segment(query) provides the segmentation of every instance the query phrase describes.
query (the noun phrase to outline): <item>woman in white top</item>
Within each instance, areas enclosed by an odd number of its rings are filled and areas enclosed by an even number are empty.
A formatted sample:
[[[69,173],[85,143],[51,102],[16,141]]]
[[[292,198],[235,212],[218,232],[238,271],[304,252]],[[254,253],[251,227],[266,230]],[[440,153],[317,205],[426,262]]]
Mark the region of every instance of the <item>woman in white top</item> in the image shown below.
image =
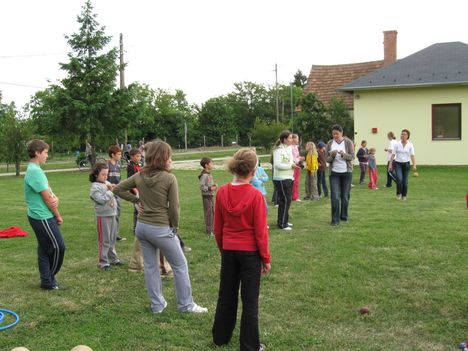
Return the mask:
[[[327,161],[330,165],[331,208],[332,216],[331,225],[339,225],[340,221],[348,222],[348,207],[349,203],[352,177],[353,166],[352,162],[354,158],[354,147],[353,143],[350,139],[343,136],[343,128],[339,125],[332,126],[332,133],[333,139],[328,142],[326,148]]]
[[[416,164],[415,153],[413,144],[409,141],[410,133],[408,129],[403,129],[401,133],[401,140],[395,144],[394,148],[392,151],[392,155],[389,166],[389,171],[392,171],[394,166],[397,182],[397,200],[406,200],[407,193],[408,189],[408,178],[410,170],[410,159],[413,165],[413,171],[416,171]],[[392,160],[395,161],[393,166]]]
[[[397,143],[394,133],[391,130],[387,135],[388,141],[389,139],[389,144],[387,148],[384,149],[387,153],[387,182],[385,186],[387,188],[393,187],[392,186],[392,181],[393,179],[389,171],[389,167],[392,162],[391,160],[392,158],[392,153],[396,143]]]
[[[274,169],[273,178],[274,187],[277,194],[278,210],[278,215],[277,222],[278,228],[288,231],[292,230],[292,225],[289,221],[289,210],[292,199],[292,189],[294,178],[294,169],[300,167],[294,163],[291,145],[293,141],[292,134],[290,131],[283,131],[279,137],[279,144],[273,151],[273,165]]]

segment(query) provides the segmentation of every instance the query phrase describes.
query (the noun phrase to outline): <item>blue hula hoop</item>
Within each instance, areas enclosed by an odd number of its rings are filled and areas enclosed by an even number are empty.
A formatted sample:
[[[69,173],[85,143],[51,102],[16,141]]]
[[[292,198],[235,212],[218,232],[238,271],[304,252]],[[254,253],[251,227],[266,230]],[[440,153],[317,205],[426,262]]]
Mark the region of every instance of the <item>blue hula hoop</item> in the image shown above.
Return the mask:
[[[15,321],[9,324],[4,326],[0,326],[0,331],[2,331],[10,328],[13,327],[19,323],[20,319],[19,315],[16,313],[12,311],[4,309],[0,309],[0,324],[3,320],[6,313],[7,314],[13,316],[15,319]]]

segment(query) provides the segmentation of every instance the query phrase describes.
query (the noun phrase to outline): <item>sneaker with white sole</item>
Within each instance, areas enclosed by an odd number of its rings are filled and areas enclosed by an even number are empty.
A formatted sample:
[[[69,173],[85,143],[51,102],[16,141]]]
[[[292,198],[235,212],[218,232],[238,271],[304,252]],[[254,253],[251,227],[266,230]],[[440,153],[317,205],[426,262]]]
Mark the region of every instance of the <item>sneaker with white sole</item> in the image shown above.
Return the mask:
[[[208,309],[200,306],[195,303],[194,302],[193,306],[186,310],[185,312],[190,313],[207,313],[208,311]]]
[[[167,301],[165,301],[162,309],[158,311],[153,311],[153,313],[158,314],[162,313],[167,306]]]
[[[287,226],[288,224],[288,227],[293,227],[293,224],[288,222]]]
[[[292,227],[288,227],[290,226],[282,228],[281,227],[282,230],[287,231],[291,231],[292,229]]]

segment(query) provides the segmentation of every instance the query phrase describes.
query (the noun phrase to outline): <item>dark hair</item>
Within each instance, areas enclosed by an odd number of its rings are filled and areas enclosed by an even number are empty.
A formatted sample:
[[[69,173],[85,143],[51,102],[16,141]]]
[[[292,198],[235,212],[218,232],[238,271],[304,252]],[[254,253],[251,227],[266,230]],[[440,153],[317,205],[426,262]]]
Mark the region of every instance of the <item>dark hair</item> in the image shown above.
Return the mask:
[[[279,137],[280,143],[284,143],[282,142],[289,137],[292,133],[288,130],[284,130],[286,131],[282,131]]]
[[[402,132],[406,132],[408,136],[408,140],[410,137],[410,131],[408,129],[404,129],[400,132],[404,133]]]
[[[200,160],[200,164],[204,169],[208,163],[212,162],[212,159],[208,157],[204,157]]]
[[[165,171],[169,172],[170,170],[166,162],[171,158],[172,154],[172,150],[170,145],[165,142],[160,140],[156,140],[145,144],[145,165],[141,172],[145,175],[149,176],[153,171]]]
[[[364,143],[368,143],[367,142],[366,140],[362,140],[361,143],[361,147]]]
[[[108,165],[106,163],[102,163],[96,163],[94,167],[92,169],[89,175],[89,178],[90,182],[96,182],[98,176],[103,169],[108,169]]]
[[[37,139],[33,139],[27,143],[27,151],[30,158],[31,159],[35,157],[36,157],[36,152],[42,153],[44,150],[48,150],[49,149],[49,145],[42,140]]]
[[[393,132],[391,131],[386,135],[389,137],[393,139],[395,139],[395,136]]]
[[[129,152],[129,156],[132,157],[136,155],[141,154],[140,150],[135,148],[131,149]]]
[[[341,125],[337,124],[336,124],[332,126],[332,131],[340,131],[338,132],[343,133],[343,129]]]
[[[122,152],[121,148],[117,145],[115,144],[111,144],[113,145],[110,145],[108,149],[108,153],[109,157],[112,157],[113,153],[114,155],[117,154],[118,152]]]
[[[233,156],[233,157],[228,160],[227,165],[228,170],[233,174],[243,177],[245,177],[255,169],[257,165],[258,161],[257,156],[255,152],[248,148],[240,148]]]

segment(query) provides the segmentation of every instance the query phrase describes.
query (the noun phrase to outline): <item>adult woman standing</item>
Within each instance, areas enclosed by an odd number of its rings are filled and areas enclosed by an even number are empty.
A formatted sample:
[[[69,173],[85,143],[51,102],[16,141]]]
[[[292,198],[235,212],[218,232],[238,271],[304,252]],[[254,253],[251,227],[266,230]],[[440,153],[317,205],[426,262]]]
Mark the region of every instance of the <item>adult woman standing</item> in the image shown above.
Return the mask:
[[[161,278],[159,270],[159,253],[161,249],[173,269],[178,309],[182,312],[205,313],[207,309],[197,305],[193,300],[187,262],[182,250],[176,231],[179,225],[179,200],[177,179],[170,172],[172,151],[170,146],[162,141],[154,141],[145,144],[146,160],[145,165],[140,172],[120,183],[114,190],[115,194],[126,200],[138,205],[143,209],[139,212],[135,233],[141,245],[144,261],[144,270],[147,289],[151,304],[151,308],[154,313],[161,313],[168,305],[162,293]],[[135,196],[131,191],[134,187],[138,189],[139,197]]]
[[[385,186],[386,188],[390,188],[392,185],[392,181],[393,179],[389,171],[390,165],[392,162],[392,153],[394,149],[397,142],[394,134],[391,130],[387,135],[388,141],[389,139],[389,144],[387,148],[384,149],[387,153],[387,182]]]
[[[394,150],[392,150],[392,155],[389,166],[389,171],[392,171],[395,167],[395,173],[397,180],[397,190],[396,192],[398,200],[406,200],[408,188],[408,179],[410,168],[410,159],[413,165],[413,171],[416,171],[416,165],[415,152],[413,144],[409,142],[410,134],[409,130],[403,129],[401,132],[401,140],[395,144]],[[395,161],[393,167],[393,160]]]
[[[273,168],[274,166],[273,181],[277,196],[278,208],[278,215],[277,222],[278,228],[289,231],[292,230],[292,225],[289,221],[289,210],[291,203],[293,180],[294,182],[294,169],[299,167],[294,163],[291,146],[293,142],[292,132],[288,131],[283,131],[279,137],[279,144],[273,151]]]
[[[354,158],[354,147],[353,143],[350,139],[343,136],[343,128],[339,125],[332,126],[332,133],[333,139],[328,142],[326,149],[327,161],[330,165],[331,212],[332,216],[331,225],[339,225],[340,221],[348,221],[348,207],[349,203],[352,177],[353,166],[352,162]]]

